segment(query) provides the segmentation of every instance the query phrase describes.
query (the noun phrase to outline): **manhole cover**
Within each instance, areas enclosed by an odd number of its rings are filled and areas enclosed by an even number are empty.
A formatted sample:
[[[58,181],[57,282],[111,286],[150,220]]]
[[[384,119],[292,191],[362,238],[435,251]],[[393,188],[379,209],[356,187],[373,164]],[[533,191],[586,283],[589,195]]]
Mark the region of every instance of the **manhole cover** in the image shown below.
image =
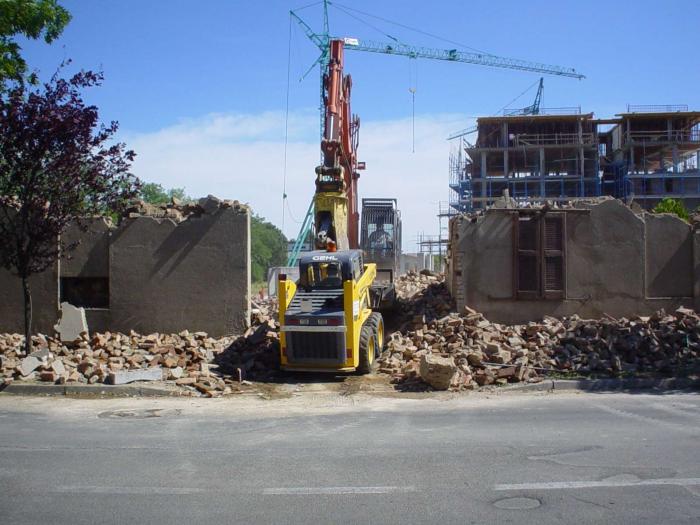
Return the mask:
[[[174,410],[160,409],[123,409],[119,410],[115,410],[102,412],[98,414],[98,418],[123,419],[144,419],[178,415],[181,411],[178,409]]]
[[[515,497],[513,498],[505,498],[494,502],[494,506],[501,509],[514,510],[520,510],[533,509],[539,507],[542,503],[538,500],[533,498],[521,497]]]

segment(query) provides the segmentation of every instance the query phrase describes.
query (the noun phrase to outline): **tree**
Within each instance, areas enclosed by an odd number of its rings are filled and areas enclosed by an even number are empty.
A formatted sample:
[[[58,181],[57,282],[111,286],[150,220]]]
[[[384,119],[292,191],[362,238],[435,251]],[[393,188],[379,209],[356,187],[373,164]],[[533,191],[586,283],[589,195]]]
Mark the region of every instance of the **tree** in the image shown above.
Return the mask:
[[[689,221],[689,213],[682,201],[667,197],[661,200],[652,210],[653,213],[669,213],[674,214],[686,221]]]
[[[72,17],[69,12],[58,4],[57,0],[0,0],[0,91],[4,90],[5,83],[9,80],[21,83],[25,77],[27,65],[20,53],[21,48],[15,40],[16,35],[22,35],[27,38],[35,40],[41,38],[47,43],[54,41],[61,33]],[[29,79],[34,83],[36,78],[32,75]]]
[[[139,195],[139,198],[148,203],[156,205],[169,203],[173,198],[181,202],[188,202],[192,200],[189,196],[186,195],[184,188],[172,188],[168,190],[165,190],[162,185],[155,183],[146,183],[142,185]]]
[[[263,218],[256,215],[251,216],[251,268],[252,280],[255,282],[265,281],[267,277],[267,268],[275,266],[281,266],[286,263],[287,253],[287,241],[281,230]]]
[[[85,105],[80,90],[102,84],[102,75],[88,71],[79,73],[67,80],[60,78],[57,73],[43,86],[29,88],[20,82],[0,99],[0,247],[0,263],[21,278],[24,293],[25,329],[25,352],[31,349],[31,295],[28,278],[45,270],[74,247],[63,243],[61,235],[71,223],[86,230],[85,218],[124,209],[127,203],[137,195],[140,183],[129,171],[135,154],[113,140],[119,124],[113,122],[107,126],[99,124],[97,107]]]

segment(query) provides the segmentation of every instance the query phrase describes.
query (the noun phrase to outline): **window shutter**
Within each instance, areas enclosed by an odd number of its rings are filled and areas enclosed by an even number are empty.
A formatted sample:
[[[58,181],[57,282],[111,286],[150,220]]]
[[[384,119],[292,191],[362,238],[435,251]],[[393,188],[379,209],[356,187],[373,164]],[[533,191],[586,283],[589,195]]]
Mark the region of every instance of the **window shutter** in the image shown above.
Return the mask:
[[[515,270],[514,274],[515,294],[517,298],[532,299],[539,297],[540,293],[541,258],[539,249],[540,227],[539,217],[535,214],[514,214],[514,240]]]
[[[565,298],[565,214],[559,213],[547,213],[543,218],[542,233],[543,239],[542,246],[543,250],[542,257],[543,262],[542,269],[542,277],[544,298]]]

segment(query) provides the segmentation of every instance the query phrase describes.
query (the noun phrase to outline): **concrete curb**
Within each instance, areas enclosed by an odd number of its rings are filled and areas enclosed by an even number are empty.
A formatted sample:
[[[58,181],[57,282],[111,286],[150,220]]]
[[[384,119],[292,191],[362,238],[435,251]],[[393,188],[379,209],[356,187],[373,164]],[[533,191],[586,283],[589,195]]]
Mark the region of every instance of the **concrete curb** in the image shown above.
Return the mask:
[[[602,379],[579,379],[573,380],[553,379],[545,380],[539,383],[516,385],[506,387],[504,391],[543,392],[570,392],[574,391],[593,392],[633,391],[648,390],[658,391],[679,390],[700,390],[700,379],[686,378],[606,378]]]
[[[107,397],[111,396],[124,397],[177,397],[182,395],[179,391],[164,387],[138,384],[118,385],[114,386],[101,384],[88,385],[84,384],[71,384],[61,385],[32,383],[12,382],[3,387],[0,386],[0,393],[10,395],[52,396],[93,397]]]

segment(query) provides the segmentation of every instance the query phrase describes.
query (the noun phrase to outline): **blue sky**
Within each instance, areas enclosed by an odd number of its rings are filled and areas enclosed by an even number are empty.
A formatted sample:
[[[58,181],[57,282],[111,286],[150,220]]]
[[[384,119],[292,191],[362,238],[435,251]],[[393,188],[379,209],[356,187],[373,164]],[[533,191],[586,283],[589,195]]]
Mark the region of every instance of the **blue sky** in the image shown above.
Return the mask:
[[[284,167],[284,116],[287,85],[289,10],[305,3],[297,1],[62,0],[74,17],[60,39],[51,46],[33,42],[23,44],[29,65],[48,76],[63,58],[72,58],[76,67],[104,70],[105,84],[87,97],[100,107],[103,119],[120,121],[121,136],[139,155],[133,169],[140,177],[169,186],[184,186],[192,196],[211,194],[248,201],[257,212],[282,226],[281,197]],[[577,106],[603,117],[625,110],[627,104],[684,104],[700,109],[697,26],[700,15],[700,2],[694,1],[511,1],[343,1],[342,5],[405,24],[485,52],[575,68],[587,76],[584,81],[545,76],[544,107]],[[436,202],[447,199],[448,133],[469,126],[471,116],[493,114],[538,80],[538,74],[451,63],[347,52],[345,70],[353,75],[353,111],[361,115],[360,158],[369,165],[361,181],[361,196],[399,196],[405,219],[405,248],[412,249],[417,232],[437,233]],[[293,237],[313,192],[313,168],[318,159],[317,126],[318,71],[314,71],[302,82],[297,81],[319,53],[294,23],[291,41],[290,133],[287,160],[288,209],[284,217],[284,232]],[[329,10],[332,34],[386,40],[385,32],[411,44],[451,49],[456,45],[354,13],[372,24],[367,26],[334,7]],[[412,153],[410,87],[416,87],[416,153]],[[313,28],[321,28],[321,7],[316,5],[299,12]],[[512,104],[521,107],[532,102],[534,89]]]

